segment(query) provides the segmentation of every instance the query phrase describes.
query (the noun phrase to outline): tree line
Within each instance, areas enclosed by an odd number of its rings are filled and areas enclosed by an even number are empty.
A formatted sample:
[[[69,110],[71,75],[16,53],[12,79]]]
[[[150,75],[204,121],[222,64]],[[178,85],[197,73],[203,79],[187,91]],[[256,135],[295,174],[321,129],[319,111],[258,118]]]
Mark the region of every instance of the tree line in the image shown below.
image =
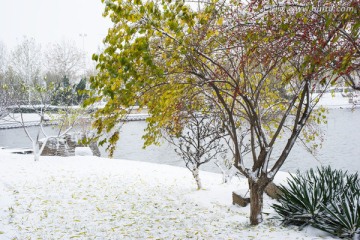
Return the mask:
[[[7,109],[22,105],[51,105],[60,106],[79,105],[86,96],[82,91],[86,89],[86,79],[91,74],[91,70],[85,69],[84,63],[85,53],[81,50],[77,48],[74,42],[62,40],[62,42],[50,44],[43,50],[41,45],[36,42],[35,39],[24,37],[21,42],[9,51],[4,44],[0,43],[0,93],[1,97],[0,110],[3,115],[7,113]]]
[[[5,45],[0,43],[0,118],[4,124],[15,124],[22,127],[31,142],[35,161],[38,161],[49,140],[58,141],[63,141],[64,136],[70,132],[75,125],[79,127],[85,132],[87,128],[88,124],[84,119],[85,112],[79,107],[88,96],[86,92],[87,84],[87,80],[93,72],[85,67],[85,53],[77,48],[73,42],[65,41],[48,45],[46,49],[42,50],[41,46],[33,39],[25,37],[14,49],[8,51]],[[28,127],[27,116],[23,113],[34,113],[35,118],[30,121],[36,121],[37,127],[34,135],[30,134]],[[53,135],[49,135],[44,127],[49,123],[56,124],[57,134]]]

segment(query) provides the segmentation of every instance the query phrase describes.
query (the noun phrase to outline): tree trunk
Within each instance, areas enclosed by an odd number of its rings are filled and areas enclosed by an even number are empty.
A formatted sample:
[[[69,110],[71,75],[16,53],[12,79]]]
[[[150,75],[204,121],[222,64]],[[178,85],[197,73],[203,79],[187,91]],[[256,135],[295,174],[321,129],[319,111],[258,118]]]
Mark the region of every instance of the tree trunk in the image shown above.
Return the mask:
[[[257,225],[263,221],[262,217],[263,201],[263,196],[265,188],[267,184],[267,182],[263,180],[259,179],[256,182],[249,179],[250,199],[250,224],[253,225]]]
[[[34,161],[39,161],[40,155],[40,149],[39,142],[37,141],[33,141],[33,147]]]
[[[89,146],[92,151],[93,155],[96,156],[101,157],[101,155],[97,142],[90,142]]]
[[[192,173],[197,185],[197,189],[199,190],[203,188],[202,187],[201,181],[199,175],[199,170],[198,168],[194,168],[192,171]]]

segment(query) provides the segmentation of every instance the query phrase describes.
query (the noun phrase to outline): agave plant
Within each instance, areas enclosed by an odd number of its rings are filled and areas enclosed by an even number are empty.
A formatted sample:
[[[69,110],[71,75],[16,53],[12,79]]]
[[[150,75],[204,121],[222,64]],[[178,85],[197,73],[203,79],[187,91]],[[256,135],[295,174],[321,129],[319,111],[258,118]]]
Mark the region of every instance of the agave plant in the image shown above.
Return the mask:
[[[358,176],[358,173],[354,173],[356,174],[347,175],[346,178],[346,185],[344,189],[344,192],[350,194],[356,195],[360,195],[360,180]]]
[[[337,196],[326,206],[324,208],[325,217],[319,221],[318,221],[312,225],[319,229],[323,230],[332,234],[339,237],[346,238],[360,239],[360,194],[348,194],[351,192],[346,192],[346,194]]]
[[[288,180],[288,187],[280,186],[282,194],[279,200],[279,204],[274,204],[273,207],[282,219],[285,225],[290,224],[301,226],[301,228],[309,224],[313,224],[323,217],[324,213],[324,207],[329,202],[337,195],[342,192],[346,184],[344,180],[346,178],[346,174],[340,170],[333,170],[329,167],[323,167],[316,170],[311,169],[302,175],[299,171],[294,175],[292,175]]]

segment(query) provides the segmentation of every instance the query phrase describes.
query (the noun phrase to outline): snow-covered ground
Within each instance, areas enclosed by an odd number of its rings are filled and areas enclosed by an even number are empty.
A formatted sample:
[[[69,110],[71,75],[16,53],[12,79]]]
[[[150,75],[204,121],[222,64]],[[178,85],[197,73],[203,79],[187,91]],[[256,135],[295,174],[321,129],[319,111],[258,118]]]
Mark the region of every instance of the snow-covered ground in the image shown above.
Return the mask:
[[[335,93],[324,93],[322,97],[321,97],[319,101],[318,106],[322,106],[328,108],[351,108],[359,106],[360,105],[354,105],[353,103],[349,103],[349,98],[345,97],[342,96],[341,93],[337,92]]]
[[[15,155],[0,149],[0,239],[149,239],[153,238],[158,239],[332,239],[328,235],[310,228],[300,232],[295,228],[286,228],[279,226],[280,222],[272,219],[274,212],[270,206],[274,201],[265,196],[264,223],[256,227],[249,226],[249,207],[243,208],[232,205],[231,192],[235,190],[244,193],[248,192],[245,179],[233,179],[232,184],[221,184],[221,175],[205,172],[200,172],[205,190],[198,191],[189,171],[184,168],[141,162],[91,157],[41,157],[40,162],[34,162],[32,155]],[[277,182],[284,181],[286,174],[280,173]]]

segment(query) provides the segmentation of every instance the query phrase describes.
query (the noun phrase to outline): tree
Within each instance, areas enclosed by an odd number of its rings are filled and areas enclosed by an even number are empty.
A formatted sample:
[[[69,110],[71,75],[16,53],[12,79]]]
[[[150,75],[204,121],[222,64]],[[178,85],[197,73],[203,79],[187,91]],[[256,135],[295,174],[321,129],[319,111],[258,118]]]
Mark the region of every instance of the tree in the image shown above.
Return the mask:
[[[66,43],[55,45],[48,52],[52,52],[51,59],[49,53],[47,56],[48,63],[47,64],[48,69],[45,69],[40,45],[36,43],[34,39],[30,39],[25,37],[21,43],[16,46],[9,56],[7,56],[5,46],[0,44],[0,117],[8,114],[9,121],[16,122],[20,124],[31,141],[33,146],[34,158],[37,161],[48,139],[62,136],[70,131],[79,118],[79,114],[74,113],[70,106],[75,103],[79,104],[84,95],[74,91],[85,89],[85,80],[81,81],[78,85],[72,85],[67,75],[75,77],[79,69],[81,57],[81,53],[71,45]],[[59,128],[58,136],[48,136],[43,127],[49,119],[49,115],[53,112],[57,112],[56,121]],[[31,136],[28,131],[28,126],[24,114],[29,112],[37,114],[39,123],[35,137]],[[45,142],[40,149],[40,139],[41,135],[45,135]],[[53,103],[62,106],[52,106]]]
[[[45,78],[42,78],[42,70],[41,47],[36,44],[35,40],[25,38],[24,41],[15,47],[9,60],[10,64],[5,76],[6,89],[5,90],[8,97],[11,101],[11,108],[8,108],[8,113],[11,121],[19,123],[32,143],[33,152],[35,161],[38,161],[47,140],[54,136],[47,136],[44,126],[49,119],[49,113],[54,110],[51,104],[51,99],[57,95],[58,90],[55,84]],[[30,112],[38,115],[39,126],[34,137],[30,135],[24,113],[28,113]],[[60,127],[68,114],[59,114],[57,121]],[[40,140],[41,134],[45,136],[46,140],[42,147],[40,147]],[[71,127],[67,129],[59,132],[59,136],[69,131]],[[68,79],[65,83],[69,86]],[[66,105],[64,108],[68,107],[70,105]]]
[[[50,99],[51,104],[59,106],[68,106],[73,105],[73,102],[76,95],[73,93],[73,89],[68,78],[65,76],[64,75],[61,82],[57,83],[54,84],[54,95],[52,95],[51,100]]]
[[[221,142],[224,137],[224,130],[221,129],[221,125],[217,121],[216,116],[212,113],[197,113],[192,112],[188,113],[184,113],[182,121],[187,122],[183,125],[186,126],[178,131],[176,124],[164,129],[165,133],[164,134],[166,140],[176,147],[175,151],[184,161],[186,166],[192,173],[197,185],[198,190],[202,189],[201,178],[200,180],[199,171],[201,165],[205,164],[214,159],[219,155],[226,153],[226,150]]]
[[[1,41],[0,43],[0,75],[4,75],[6,69],[7,61],[7,51],[5,46]]]
[[[58,89],[56,89],[54,85],[38,84],[34,84],[34,86],[30,88],[21,87],[16,93],[17,94],[31,92],[33,100],[31,104],[24,105],[22,99],[13,99],[11,109],[9,112],[8,117],[10,121],[18,123],[22,127],[32,144],[32,148],[34,156],[34,161],[39,161],[41,154],[45,147],[48,140],[52,138],[58,139],[66,135],[74,126],[79,118],[75,110],[71,109],[70,105],[70,101],[67,101],[59,107],[55,107],[51,105],[51,98],[58,93]],[[25,113],[29,113],[29,112],[37,115],[38,126],[34,137],[32,136],[28,130],[28,126]],[[57,135],[48,135],[44,127],[51,121],[55,121],[58,129],[59,129]],[[52,116],[53,112],[57,112],[53,118]],[[11,87],[15,87],[15,85],[10,85]],[[44,136],[43,140],[40,138]]]
[[[14,70],[22,80],[25,84],[32,84],[38,79],[41,72],[42,64],[42,59],[41,46],[34,41],[36,40],[32,39],[24,38],[22,42],[15,47],[11,54],[11,65]]]
[[[3,43],[1,41],[0,43],[0,118],[3,118],[7,113],[7,108],[9,105],[9,103],[10,99],[8,98],[7,89],[7,85],[5,82],[5,75],[7,62],[6,57],[6,49]]]
[[[25,87],[29,89],[34,87],[37,85],[41,78],[42,63],[42,59],[41,46],[34,41],[36,40],[32,39],[24,38],[22,42],[16,46],[14,50],[12,51],[10,60],[11,66],[14,71],[18,77]],[[31,94],[31,90],[28,93],[28,103],[31,104],[33,96]]]
[[[182,1],[168,1],[164,2],[152,1],[143,2],[135,1],[107,1],[105,14],[111,16],[114,25],[105,40],[108,46],[101,55],[94,55],[94,60],[98,61],[99,74],[91,79],[92,97],[86,104],[91,104],[104,98],[108,99],[106,106],[95,113],[96,120],[94,124],[100,136],[103,131],[111,134],[108,138],[101,141],[110,143],[110,155],[120,135],[116,123],[127,114],[126,108],[138,102],[141,108],[146,106],[150,114],[145,140],[145,145],[157,143],[162,136],[162,130],[181,117],[181,108],[194,109],[192,102],[187,100],[199,95],[197,108],[205,109],[211,104],[213,110],[218,113],[224,127],[231,140],[231,147],[234,154],[234,166],[248,179],[250,192],[250,221],[253,226],[262,221],[263,194],[266,186],[270,183],[285,161],[296,141],[304,131],[306,124],[312,121],[321,122],[323,112],[314,110],[315,106],[322,94],[316,94],[314,90],[318,85],[328,86],[342,76],[342,66],[348,67],[349,63],[343,59],[336,62],[338,54],[345,57],[349,49],[349,45],[337,39],[337,35],[322,18],[300,14],[291,14],[285,11],[281,14],[263,10],[261,3],[241,4],[236,1],[214,1],[202,4],[197,12]],[[339,15],[350,27],[358,23]],[[277,140],[282,136],[288,140],[283,144]],[[250,154],[245,155],[244,146],[249,146]],[[310,141],[314,135],[304,134]],[[277,149],[280,154],[273,154],[273,149]],[[316,1],[305,1],[309,2],[320,4]],[[184,127],[179,120],[180,128]],[[335,67],[338,62],[341,66]]]
[[[83,102],[88,96],[85,92],[86,90],[86,82],[87,82],[86,78],[82,78],[79,83],[74,86],[74,90],[76,94],[75,99],[75,103],[78,104],[82,104]]]
[[[301,41],[308,44],[311,42],[319,44],[317,46],[313,45],[315,51],[308,55],[308,61],[315,65],[328,65],[329,70],[334,71],[338,76],[332,80],[335,82],[342,77],[353,89],[360,90],[360,83],[359,79],[360,63],[359,59],[360,55],[360,40],[359,36],[360,20],[360,9],[358,0],[352,0],[348,1],[342,0],[329,1],[309,0],[287,1],[268,1],[257,0],[252,2],[251,7],[255,13],[264,15],[268,25],[272,25],[276,27],[281,26],[281,29],[295,36],[302,38]],[[320,60],[317,56],[318,52],[327,53],[325,58]],[[298,32],[292,32],[294,25]],[[287,20],[279,22],[279,17],[283,20]]]
[[[64,40],[59,43],[49,45],[45,53],[46,64],[46,78],[47,84],[53,84],[58,89],[57,94],[53,96],[52,103],[56,105],[63,104],[67,105],[70,104],[81,104],[84,97],[86,97],[84,93],[80,93],[78,90],[82,91],[85,90],[87,73],[78,81],[80,75],[85,73],[83,62],[84,56],[85,56],[83,52],[77,48],[74,42]]]
[[[74,81],[80,76],[81,72],[80,72],[85,66],[83,65],[84,53],[76,47],[75,43],[73,42],[63,40],[60,43],[50,44],[45,53],[46,65],[46,70],[58,76],[62,79],[66,77],[72,81]]]

